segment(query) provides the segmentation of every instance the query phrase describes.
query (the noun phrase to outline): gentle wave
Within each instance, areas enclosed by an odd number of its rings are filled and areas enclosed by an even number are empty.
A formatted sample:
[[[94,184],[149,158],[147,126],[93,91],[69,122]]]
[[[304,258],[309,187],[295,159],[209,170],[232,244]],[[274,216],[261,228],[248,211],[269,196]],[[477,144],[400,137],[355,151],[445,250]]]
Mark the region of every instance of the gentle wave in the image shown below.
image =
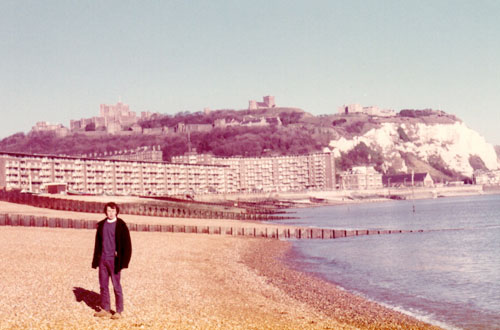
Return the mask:
[[[500,255],[500,195],[484,195],[441,199],[415,201],[415,215],[410,211],[405,201],[363,204],[352,206],[337,206],[295,210],[299,219],[287,220],[289,224],[348,230],[367,229],[400,229],[425,230],[421,233],[365,236],[332,240],[295,240],[293,245],[306,270],[313,272],[349,291],[357,292],[370,299],[417,318],[447,329],[500,329]]]

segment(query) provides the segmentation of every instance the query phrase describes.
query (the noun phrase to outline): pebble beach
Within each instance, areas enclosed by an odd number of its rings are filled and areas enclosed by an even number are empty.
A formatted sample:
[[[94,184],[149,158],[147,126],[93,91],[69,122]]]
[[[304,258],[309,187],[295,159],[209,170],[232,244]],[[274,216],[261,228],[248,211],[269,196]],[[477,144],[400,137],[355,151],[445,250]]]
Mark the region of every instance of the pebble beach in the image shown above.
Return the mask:
[[[290,257],[290,242],[256,238],[177,233],[132,232],[133,254],[129,269],[122,270],[122,283],[125,299],[125,308],[122,320],[96,319],[93,315],[99,304],[99,287],[96,269],[91,269],[91,263],[95,231],[85,229],[38,228],[0,226],[0,258],[3,270],[0,274],[0,329],[438,329],[430,325],[347,292],[321,279],[289,267],[287,261]],[[128,221],[129,215],[123,215],[124,220]],[[17,211],[24,206],[16,205]]]

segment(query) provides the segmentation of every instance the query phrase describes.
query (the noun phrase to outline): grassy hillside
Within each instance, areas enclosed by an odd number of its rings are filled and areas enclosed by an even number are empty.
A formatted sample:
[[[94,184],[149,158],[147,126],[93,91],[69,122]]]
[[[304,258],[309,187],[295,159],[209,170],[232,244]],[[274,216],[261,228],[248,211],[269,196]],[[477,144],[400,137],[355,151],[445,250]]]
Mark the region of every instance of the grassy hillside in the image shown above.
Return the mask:
[[[221,157],[240,156],[252,157],[257,156],[292,155],[303,154],[323,150],[331,140],[343,137],[350,139],[363,134],[385,122],[437,124],[452,123],[458,120],[455,116],[440,111],[426,110],[403,110],[395,117],[377,117],[359,113],[346,115],[338,114],[314,116],[300,109],[294,108],[271,108],[255,110],[222,110],[212,111],[207,114],[200,112],[195,113],[183,112],[173,115],[157,115],[151,119],[139,123],[144,128],[166,127],[173,128],[179,123],[192,124],[213,124],[221,120],[241,122],[249,118],[269,117],[278,118],[282,125],[275,123],[269,126],[251,127],[239,125],[227,127],[216,127],[208,132],[191,132],[189,138],[191,147],[201,153],[210,153]],[[152,135],[129,132],[129,135],[112,135],[101,132],[94,132],[100,134],[87,134],[77,133],[64,137],[56,137],[53,133],[17,133],[0,141],[0,150],[6,152],[21,152],[51,154],[76,155],[134,149],[141,146],[161,146],[166,162],[173,156],[184,154],[189,148],[187,133],[175,133]],[[357,165],[374,164],[381,172],[383,160],[378,152],[361,143],[349,152],[341,155],[337,162],[339,170],[345,170]],[[440,180],[450,180],[457,175],[446,169],[446,165],[437,159],[432,163],[425,162],[410,153],[401,156],[408,167],[418,172],[429,172],[434,177]],[[396,173],[400,170],[396,167],[386,170],[390,173]],[[500,147],[496,147],[497,154],[500,154]],[[401,139],[406,138],[402,131]],[[472,160],[479,165],[479,161]]]

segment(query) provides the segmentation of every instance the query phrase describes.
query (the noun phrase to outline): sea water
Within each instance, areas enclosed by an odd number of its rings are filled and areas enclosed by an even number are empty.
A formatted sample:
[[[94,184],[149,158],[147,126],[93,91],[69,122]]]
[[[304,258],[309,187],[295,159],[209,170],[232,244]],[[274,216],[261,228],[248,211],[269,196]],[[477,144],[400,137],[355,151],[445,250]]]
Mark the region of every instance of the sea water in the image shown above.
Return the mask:
[[[284,223],[304,226],[343,229],[408,229],[425,231],[416,233],[363,236],[330,240],[293,240],[293,252],[297,257],[296,264],[303,270],[314,273],[348,290],[428,322],[450,329],[500,329],[500,195],[480,195],[482,196],[454,197],[424,200],[396,201],[350,205],[330,206],[291,210],[298,219],[285,220]]]

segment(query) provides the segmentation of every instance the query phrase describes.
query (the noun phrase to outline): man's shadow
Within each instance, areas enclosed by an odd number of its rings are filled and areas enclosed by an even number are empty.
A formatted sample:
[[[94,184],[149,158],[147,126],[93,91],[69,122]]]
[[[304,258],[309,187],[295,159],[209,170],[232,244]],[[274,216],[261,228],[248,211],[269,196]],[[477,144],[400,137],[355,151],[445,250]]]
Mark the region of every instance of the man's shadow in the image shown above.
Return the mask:
[[[80,287],[73,287],[73,292],[75,296],[77,302],[82,302],[82,301],[88,306],[94,310],[97,311],[101,310],[100,309],[100,294],[97,293],[93,291],[90,291]]]

